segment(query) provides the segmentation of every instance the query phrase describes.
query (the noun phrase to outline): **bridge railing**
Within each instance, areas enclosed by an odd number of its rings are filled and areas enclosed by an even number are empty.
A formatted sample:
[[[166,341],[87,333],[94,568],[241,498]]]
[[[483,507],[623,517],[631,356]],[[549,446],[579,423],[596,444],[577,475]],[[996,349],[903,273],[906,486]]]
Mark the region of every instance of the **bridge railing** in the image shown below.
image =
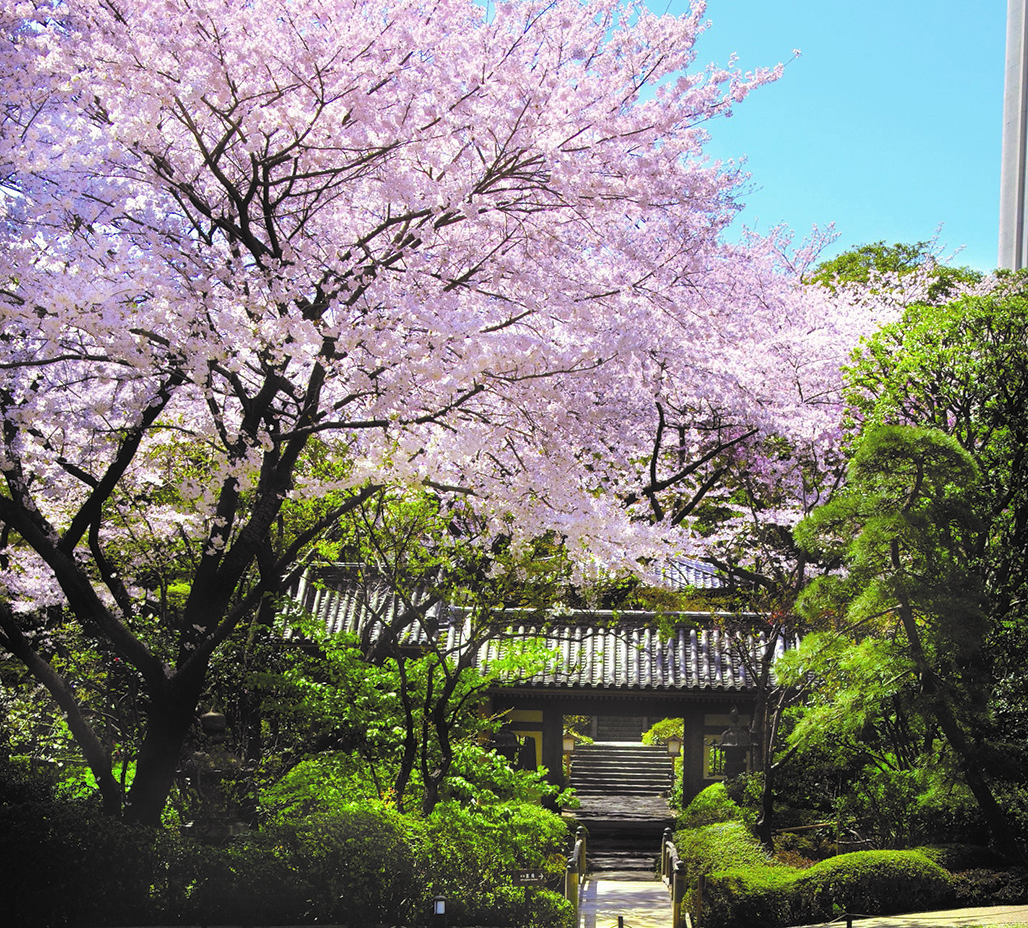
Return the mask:
[[[683,921],[682,904],[685,894],[685,863],[680,859],[676,848],[673,842],[671,829],[667,828],[664,832],[662,843],[660,862],[660,875],[671,896],[672,910],[672,928],[681,928]]]
[[[579,888],[586,871],[587,860],[586,856],[587,846],[587,834],[584,827],[579,826],[576,833],[573,849],[567,860],[564,884],[564,896],[573,904],[577,924],[579,909]]]

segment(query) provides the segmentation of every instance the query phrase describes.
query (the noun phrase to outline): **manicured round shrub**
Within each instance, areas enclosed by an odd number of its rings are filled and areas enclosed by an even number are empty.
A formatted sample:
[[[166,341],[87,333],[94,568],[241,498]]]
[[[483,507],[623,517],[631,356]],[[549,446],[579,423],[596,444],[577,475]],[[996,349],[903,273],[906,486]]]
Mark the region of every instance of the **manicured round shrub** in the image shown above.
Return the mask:
[[[775,867],[774,861],[758,841],[741,822],[725,822],[674,833],[674,841],[680,860],[685,864],[685,877],[687,885],[694,886],[699,875],[729,869],[761,869]]]
[[[874,915],[927,910],[943,904],[952,897],[952,883],[948,873],[921,853],[914,851],[859,851],[827,859],[800,873],[794,884],[794,907],[804,906],[807,910],[794,912],[802,921],[813,922],[830,918],[839,911],[855,914]]]
[[[744,812],[730,797],[723,783],[718,782],[711,785],[695,796],[679,817],[676,825],[678,830],[692,829],[723,822],[741,822],[745,820]]]
[[[717,871],[706,878],[701,919],[705,928],[748,928],[759,925],[763,928],[775,928],[795,923],[793,911],[795,872],[788,868],[755,867]],[[697,912],[697,891],[695,888],[687,901],[691,912]]]
[[[983,845],[957,844],[936,844],[915,849],[951,873],[973,869],[989,869],[1000,870],[1009,868],[1010,861],[993,848]]]

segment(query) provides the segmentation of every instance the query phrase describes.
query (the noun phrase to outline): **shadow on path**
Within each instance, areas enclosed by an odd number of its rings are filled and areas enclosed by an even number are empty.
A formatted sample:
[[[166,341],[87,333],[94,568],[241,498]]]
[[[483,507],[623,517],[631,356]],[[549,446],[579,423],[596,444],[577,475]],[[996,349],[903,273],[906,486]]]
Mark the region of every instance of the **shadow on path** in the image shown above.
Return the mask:
[[[661,881],[653,879],[596,879],[597,874],[590,874],[583,885],[579,896],[579,928],[618,928],[618,917],[623,918],[623,928],[669,928],[672,922],[670,896]]]

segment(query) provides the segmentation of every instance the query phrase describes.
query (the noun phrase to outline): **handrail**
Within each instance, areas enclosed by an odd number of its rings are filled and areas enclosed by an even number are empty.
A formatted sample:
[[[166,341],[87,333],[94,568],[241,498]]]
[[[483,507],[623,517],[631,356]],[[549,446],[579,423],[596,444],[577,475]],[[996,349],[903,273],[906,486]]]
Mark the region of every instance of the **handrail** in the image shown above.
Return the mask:
[[[564,884],[564,895],[573,905],[575,916],[576,925],[579,913],[579,885],[586,872],[587,860],[586,850],[587,844],[587,832],[583,826],[579,826],[576,832],[575,841],[572,852],[567,859]]]
[[[679,857],[677,849],[672,841],[672,832],[671,828],[666,828],[663,834],[660,864],[660,875],[671,896],[672,910],[672,928],[681,928],[683,919],[682,904],[685,894],[685,864]],[[697,926],[699,921],[697,916]]]

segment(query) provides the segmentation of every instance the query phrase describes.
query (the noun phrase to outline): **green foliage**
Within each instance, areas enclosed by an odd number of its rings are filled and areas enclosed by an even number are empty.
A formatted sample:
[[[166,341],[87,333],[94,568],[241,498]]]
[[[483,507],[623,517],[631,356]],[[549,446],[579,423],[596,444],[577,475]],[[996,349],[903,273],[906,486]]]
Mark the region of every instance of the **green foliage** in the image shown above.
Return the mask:
[[[872,292],[894,285],[895,281],[920,271],[929,278],[927,298],[929,303],[934,305],[946,299],[962,284],[975,283],[981,279],[981,274],[969,268],[954,268],[938,263],[932,242],[904,243],[889,245],[882,241],[856,247],[818,265],[805,282],[822,284],[834,293],[838,286],[845,284],[873,285]]]
[[[446,896],[449,923],[460,925],[532,925],[541,928],[568,928],[570,906],[541,891],[526,890],[511,886],[511,871],[524,868],[541,868],[550,876],[550,888],[558,887],[564,871],[568,836],[566,824],[556,815],[528,802],[498,802],[470,807],[451,801],[441,802],[425,820],[416,826],[420,878],[419,884],[424,900],[418,911],[425,911],[433,895]]]
[[[904,649],[894,640],[869,637],[856,642],[834,633],[815,633],[807,636],[796,651],[785,653],[775,666],[784,681],[798,681],[811,674],[821,681],[811,694],[803,708],[793,713],[795,723],[789,732],[788,743],[807,752],[828,744],[839,760],[854,751],[879,759],[895,746],[873,736],[873,727],[893,709],[897,694],[913,676],[913,670]]]
[[[685,864],[685,877],[687,885],[695,887],[698,876],[726,869],[753,868],[762,869],[775,867],[774,860],[741,821],[730,821],[677,831],[674,836],[674,842],[680,858]]]
[[[450,797],[464,803],[484,806],[500,801],[514,801],[531,804],[538,804],[545,800],[563,808],[572,801],[571,797],[547,781],[545,767],[530,771],[514,769],[502,756],[470,740],[454,745],[454,760],[446,782],[446,791]]]
[[[0,870],[4,875],[4,916],[10,923],[29,928],[65,925],[145,924],[169,906],[170,885],[165,863],[171,855],[172,836],[159,830],[127,826],[102,814],[94,804],[79,802],[17,802],[0,807]]]
[[[703,909],[703,923],[709,928],[746,928],[757,923],[764,928],[778,928],[790,924],[829,921],[843,913],[873,915],[925,910],[942,906],[953,897],[953,883],[948,873],[921,853],[910,851],[866,851],[840,855],[818,863],[803,871],[784,867],[774,868],[758,864],[730,865],[708,874]],[[694,891],[688,901],[695,908],[696,900]]]
[[[836,642],[825,636],[810,641],[804,654],[786,661],[787,675],[794,680],[804,669],[826,681],[823,693],[815,696],[806,719],[801,719],[793,734],[794,746],[834,737],[858,750],[869,740],[877,757],[878,779],[891,778],[890,784],[869,783],[866,793],[885,805],[899,794],[909,798],[917,788],[909,772],[916,765],[938,766],[934,743],[940,732],[997,839],[1013,843],[1008,821],[983,774],[983,756],[971,734],[985,725],[984,694],[987,683],[979,654],[988,624],[986,588],[976,566],[983,526],[975,511],[978,470],[971,456],[953,436],[932,428],[881,424],[863,433],[850,465],[846,491],[816,511],[795,531],[801,546],[821,559],[835,559],[846,567],[845,579],[829,576],[813,584],[799,599],[800,610],[827,616],[843,634]],[[909,834],[891,834],[889,843],[909,841]],[[899,822],[895,808],[877,820]]]
[[[680,739],[684,739],[684,719],[664,719],[657,722],[642,734],[642,743],[648,745],[665,745],[670,737],[675,736]],[[683,779],[682,772],[684,760],[680,752],[673,760],[673,784],[667,795],[668,805],[673,809],[681,809],[683,797]]]
[[[18,803],[0,806],[0,864],[5,870],[4,917],[24,928],[59,926],[219,922],[225,924],[427,924],[433,894],[447,895],[451,924],[571,928],[568,903],[544,891],[527,891],[511,886],[510,871],[517,868],[543,868],[558,882],[563,873],[567,836],[564,821],[536,805],[511,801],[473,808],[443,802],[427,820],[404,816],[384,806],[362,802],[246,834],[217,847],[182,838],[171,831],[128,826],[81,802]]]
[[[416,900],[415,856],[402,818],[390,810],[366,805],[351,805],[330,816],[315,816],[294,824],[270,827],[221,848],[200,853],[204,867],[202,878],[184,902],[184,914],[191,920],[275,924],[299,920],[364,924],[398,923],[408,917]]]
[[[944,869],[917,851],[861,851],[842,855],[820,862],[797,876],[794,886],[794,900],[801,901],[806,910],[802,916],[805,921],[812,922],[828,918],[838,911],[863,914],[891,914],[900,912],[921,911],[942,906],[953,895],[950,877]],[[794,902],[794,914],[798,913],[798,904]]]
[[[975,509],[983,524],[972,554],[975,573],[985,581],[989,624],[978,663],[990,667],[992,731],[981,722],[979,740],[986,744],[1005,743],[1001,751],[989,752],[984,759],[993,778],[1017,782],[1023,780],[1026,764],[1009,759],[1023,757],[1028,741],[1024,710],[1026,690],[1021,656],[1028,641],[1028,531],[1028,380],[1028,274],[1021,272],[1004,276],[988,295],[964,298],[940,307],[911,306],[900,323],[887,327],[861,347],[847,375],[854,420],[868,429],[886,422],[931,426],[953,436],[974,460],[980,473]]]
[[[668,739],[673,736],[684,739],[684,721],[680,719],[663,719],[651,726],[642,736],[642,743],[648,745],[661,745],[666,744]]]
[[[979,845],[959,844],[944,844],[921,847],[916,849],[951,874],[956,905],[963,907],[1011,904],[1024,904],[1028,899],[1028,870],[1015,866],[994,848]]]
[[[922,846],[914,849],[923,854],[944,869],[952,873],[973,869],[1001,869],[1008,866],[1009,862],[997,849],[984,845],[953,843]]]
[[[756,925],[766,928],[773,928],[793,924],[794,874],[786,868],[749,867],[745,868],[726,868],[707,877],[703,901],[702,916],[704,928],[745,928]],[[687,897],[687,905],[694,911],[697,904],[695,891]]]
[[[707,787],[694,797],[679,817],[676,826],[678,830],[693,829],[708,825],[732,822],[745,822],[747,818],[740,806],[729,796],[724,783],[718,782]]]

